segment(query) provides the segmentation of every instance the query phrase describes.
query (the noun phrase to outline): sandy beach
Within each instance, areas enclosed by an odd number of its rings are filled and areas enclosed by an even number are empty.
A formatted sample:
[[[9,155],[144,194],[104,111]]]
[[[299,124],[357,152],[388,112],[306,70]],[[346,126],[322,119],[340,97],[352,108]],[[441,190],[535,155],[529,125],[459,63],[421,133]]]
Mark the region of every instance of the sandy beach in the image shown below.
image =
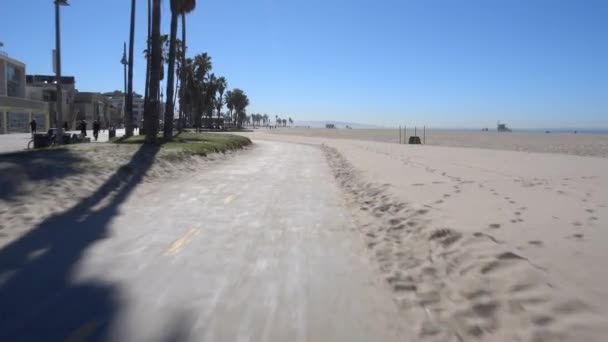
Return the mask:
[[[514,341],[604,341],[607,333],[608,303],[607,279],[604,270],[607,257],[608,232],[605,228],[608,211],[608,160],[603,158],[541,153],[502,151],[489,149],[402,145],[367,141],[295,136],[278,130],[279,134],[256,133],[247,135],[253,139],[276,140],[316,145],[323,150],[334,174],[350,204],[357,226],[382,277],[391,289],[405,319],[414,326],[420,340],[439,341],[453,340]],[[551,150],[552,146],[541,146],[545,150]]]
[[[586,156],[608,157],[608,134],[536,133],[518,132],[500,133],[493,131],[435,130],[426,128],[426,144],[436,146],[465,147],[532,152],[568,154]],[[394,143],[399,143],[399,132],[398,128],[390,129],[348,129],[302,128],[282,128],[274,130],[269,130],[262,128],[257,131],[280,135],[359,140]],[[414,135],[414,128],[407,128],[407,137]],[[423,132],[420,127],[416,133],[423,140]]]

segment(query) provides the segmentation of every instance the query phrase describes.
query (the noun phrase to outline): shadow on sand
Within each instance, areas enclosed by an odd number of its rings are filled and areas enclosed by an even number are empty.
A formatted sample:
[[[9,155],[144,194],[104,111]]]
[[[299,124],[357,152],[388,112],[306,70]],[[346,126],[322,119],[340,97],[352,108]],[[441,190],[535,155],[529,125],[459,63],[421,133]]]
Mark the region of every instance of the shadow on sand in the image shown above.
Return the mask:
[[[100,282],[89,282],[75,283],[72,279],[80,259],[89,247],[108,236],[109,223],[117,213],[119,207],[140,182],[153,163],[155,156],[159,150],[159,146],[142,146],[133,156],[131,160],[114,173],[96,192],[68,211],[50,217],[22,237],[0,251],[0,341],[57,341],[72,338],[79,340],[105,340],[109,338],[110,326],[119,309],[120,295],[114,285]]]
[[[0,172],[2,176],[0,179],[0,199],[9,201],[17,194],[24,183],[32,181],[53,180],[63,178],[75,174],[84,172],[84,168],[82,164],[84,160],[74,151],[69,149],[59,148],[58,149],[26,151],[12,153],[0,154]]]

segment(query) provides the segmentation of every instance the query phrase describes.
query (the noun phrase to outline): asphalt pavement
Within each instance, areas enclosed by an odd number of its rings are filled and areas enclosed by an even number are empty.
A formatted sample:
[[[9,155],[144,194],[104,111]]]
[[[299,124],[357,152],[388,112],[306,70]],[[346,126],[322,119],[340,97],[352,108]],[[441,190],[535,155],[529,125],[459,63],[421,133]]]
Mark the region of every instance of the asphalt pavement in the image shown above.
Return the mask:
[[[286,143],[257,141],[252,148],[193,173],[186,178],[159,183],[142,183],[139,175],[116,175],[122,183],[113,193],[103,188],[76,208],[45,221],[22,239],[0,251],[0,341],[87,340],[120,341],[401,341],[403,326],[390,293],[368,260],[363,242],[354,228],[338,188],[318,147]]]

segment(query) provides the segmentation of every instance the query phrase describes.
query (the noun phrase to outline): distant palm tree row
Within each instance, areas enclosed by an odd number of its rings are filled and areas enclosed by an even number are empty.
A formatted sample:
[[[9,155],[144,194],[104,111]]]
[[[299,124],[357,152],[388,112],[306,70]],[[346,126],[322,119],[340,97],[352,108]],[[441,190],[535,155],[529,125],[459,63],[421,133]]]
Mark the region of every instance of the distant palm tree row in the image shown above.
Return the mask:
[[[250,101],[244,91],[237,88],[229,90],[227,80],[212,73],[212,58],[206,53],[200,53],[191,58],[186,57],[187,48],[186,39],[186,15],[196,8],[196,0],[170,0],[171,18],[169,35],[162,35],[160,31],[161,8],[161,0],[148,0],[148,31],[147,48],[144,52],[147,61],[146,84],[144,106],[144,128],[147,142],[155,142],[159,131],[160,111],[160,82],[164,77],[164,65],[167,64],[167,83],[163,133],[165,140],[172,140],[175,105],[179,97],[179,105],[178,130],[180,131],[185,127],[199,127],[212,125],[215,116],[219,123],[223,118],[227,124],[237,127],[241,127],[252,119],[245,113]],[[135,22],[135,0],[131,1],[130,51],[132,51],[134,41],[133,34]],[[127,135],[132,135],[132,112],[128,103],[126,107]],[[178,20],[181,16],[182,39],[177,39]],[[132,75],[130,71],[128,87],[132,90]],[[225,104],[229,111],[223,115],[221,110]],[[132,58],[130,58],[130,69],[132,69]],[[127,102],[132,101],[127,96]],[[175,88],[180,89],[176,94]]]
[[[249,116],[245,116],[245,123],[254,127],[259,126],[270,126],[270,120],[268,114],[258,114],[254,113]],[[275,115],[275,122],[274,126],[279,126],[286,127],[289,122],[290,127],[293,123],[292,118],[282,119]]]

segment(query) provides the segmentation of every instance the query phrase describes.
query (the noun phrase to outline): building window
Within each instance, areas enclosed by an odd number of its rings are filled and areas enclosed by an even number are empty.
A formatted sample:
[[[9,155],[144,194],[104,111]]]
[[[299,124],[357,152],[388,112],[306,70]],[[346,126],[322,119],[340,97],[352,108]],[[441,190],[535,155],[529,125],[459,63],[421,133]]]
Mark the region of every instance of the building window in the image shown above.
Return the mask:
[[[7,96],[18,97],[22,96],[20,89],[22,74],[21,70],[15,66],[7,62],[6,74],[7,86]]]
[[[28,113],[12,112],[7,112],[7,131],[10,133],[18,133],[20,132],[25,133],[29,132],[29,117]]]

